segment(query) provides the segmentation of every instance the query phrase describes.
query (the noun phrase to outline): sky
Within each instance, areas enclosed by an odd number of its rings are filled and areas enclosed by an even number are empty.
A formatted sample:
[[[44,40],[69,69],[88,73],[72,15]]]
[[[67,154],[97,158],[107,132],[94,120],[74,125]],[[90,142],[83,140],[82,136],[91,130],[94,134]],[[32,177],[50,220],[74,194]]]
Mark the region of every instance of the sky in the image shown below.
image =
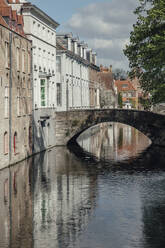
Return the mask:
[[[123,49],[125,45],[129,43],[129,39],[130,33],[132,29],[133,24],[136,23],[136,17],[133,12],[138,5],[139,1],[137,0],[57,0],[59,1],[51,0],[31,0],[31,2],[40,8],[61,25],[57,28],[57,32],[72,32],[74,36],[79,37],[80,41],[84,41],[89,45],[87,46],[97,52],[97,61],[98,65],[102,64],[106,66],[112,65],[114,69],[117,68],[121,68],[125,70],[129,69],[128,65],[128,61],[123,53]]]

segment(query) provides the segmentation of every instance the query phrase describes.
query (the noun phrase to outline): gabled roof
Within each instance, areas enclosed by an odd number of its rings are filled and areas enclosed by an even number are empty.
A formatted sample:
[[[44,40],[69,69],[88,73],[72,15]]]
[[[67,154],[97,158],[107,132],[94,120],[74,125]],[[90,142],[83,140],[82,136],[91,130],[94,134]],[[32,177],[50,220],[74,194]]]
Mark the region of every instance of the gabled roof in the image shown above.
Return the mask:
[[[8,27],[7,23],[5,21],[1,15],[0,16],[0,24],[6,27]]]
[[[127,80],[121,80],[123,81],[119,80],[116,80],[115,83],[116,88],[117,86],[118,92],[134,91],[136,91],[136,90],[133,86],[131,82]]]
[[[24,23],[23,24],[23,19],[22,15],[18,15],[16,11],[11,9],[13,8],[12,7],[8,5],[7,1],[5,0],[0,0],[0,24],[18,33],[23,36],[25,36],[23,29]],[[9,0],[8,2],[10,2]]]

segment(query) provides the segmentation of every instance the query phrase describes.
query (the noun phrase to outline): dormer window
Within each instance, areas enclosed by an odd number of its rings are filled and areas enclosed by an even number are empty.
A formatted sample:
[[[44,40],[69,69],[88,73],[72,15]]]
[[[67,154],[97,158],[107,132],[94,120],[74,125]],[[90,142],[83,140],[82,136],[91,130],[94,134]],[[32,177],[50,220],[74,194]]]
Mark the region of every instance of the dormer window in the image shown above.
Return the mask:
[[[128,88],[128,84],[124,84],[123,83],[122,88]]]

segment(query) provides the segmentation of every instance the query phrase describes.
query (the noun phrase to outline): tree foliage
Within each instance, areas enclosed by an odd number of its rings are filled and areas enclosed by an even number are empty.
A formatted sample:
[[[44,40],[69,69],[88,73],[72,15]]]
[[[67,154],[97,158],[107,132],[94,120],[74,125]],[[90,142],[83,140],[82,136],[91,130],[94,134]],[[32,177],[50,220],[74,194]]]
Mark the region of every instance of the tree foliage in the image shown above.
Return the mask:
[[[141,86],[146,93],[150,93],[150,102],[153,104],[165,101],[165,0],[139,0],[139,7],[134,11],[137,16],[137,21],[135,25],[133,25],[133,30],[130,35],[130,44],[125,47],[127,48],[123,51],[128,58],[130,63],[131,70],[130,75],[132,77],[136,76],[139,78]]]
[[[118,98],[118,104],[121,109],[123,106],[122,96],[120,92],[119,91]]]

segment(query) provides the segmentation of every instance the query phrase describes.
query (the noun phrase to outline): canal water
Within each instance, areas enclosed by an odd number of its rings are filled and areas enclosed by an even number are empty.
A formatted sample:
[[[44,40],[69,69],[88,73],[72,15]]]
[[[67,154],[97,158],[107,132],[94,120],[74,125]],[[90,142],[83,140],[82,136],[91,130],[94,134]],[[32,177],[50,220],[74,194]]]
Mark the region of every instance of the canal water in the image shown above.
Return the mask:
[[[150,141],[141,133],[131,127],[117,123],[105,123],[84,132],[78,139],[78,143],[73,146],[68,148],[62,147],[57,147],[18,164],[12,167],[0,171],[0,248],[122,248],[165,248],[165,149],[152,146]]]

